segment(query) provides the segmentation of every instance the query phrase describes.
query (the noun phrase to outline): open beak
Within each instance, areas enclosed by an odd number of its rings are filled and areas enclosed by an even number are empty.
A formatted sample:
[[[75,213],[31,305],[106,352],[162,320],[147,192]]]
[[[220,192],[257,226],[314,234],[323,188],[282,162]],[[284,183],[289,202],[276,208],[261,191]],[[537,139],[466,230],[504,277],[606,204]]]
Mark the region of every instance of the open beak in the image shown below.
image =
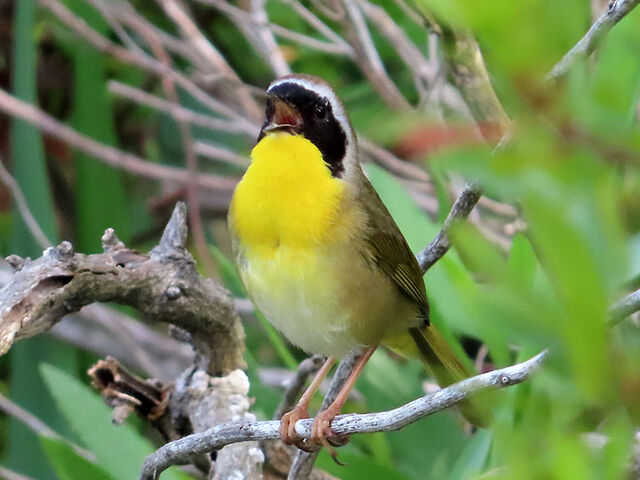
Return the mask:
[[[272,103],[274,110],[268,125],[263,128],[264,132],[285,131],[292,133],[296,132],[298,128],[302,125],[302,118],[295,108],[290,105],[276,96],[270,95],[268,100]]]

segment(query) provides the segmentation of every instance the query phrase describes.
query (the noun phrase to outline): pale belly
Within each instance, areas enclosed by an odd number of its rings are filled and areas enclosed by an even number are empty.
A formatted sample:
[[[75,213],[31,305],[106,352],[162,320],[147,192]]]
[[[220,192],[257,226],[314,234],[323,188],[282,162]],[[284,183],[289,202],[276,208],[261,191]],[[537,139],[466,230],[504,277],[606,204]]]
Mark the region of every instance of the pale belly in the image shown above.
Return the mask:
[[[390,324],[398,324],[398,315],[403,316],[404,304],[394,287],[384,275],[369,266],[361,255],[350,247],[336,248],[316,250],[281,246],[271,251],[269,255],[246,255],[239,266],[240,273],[255,306],[265,315],[268,320],[292,342],[307,352],[339,357],[363,347],[379,344]],[[408,318],[400,324],[408,322]]]

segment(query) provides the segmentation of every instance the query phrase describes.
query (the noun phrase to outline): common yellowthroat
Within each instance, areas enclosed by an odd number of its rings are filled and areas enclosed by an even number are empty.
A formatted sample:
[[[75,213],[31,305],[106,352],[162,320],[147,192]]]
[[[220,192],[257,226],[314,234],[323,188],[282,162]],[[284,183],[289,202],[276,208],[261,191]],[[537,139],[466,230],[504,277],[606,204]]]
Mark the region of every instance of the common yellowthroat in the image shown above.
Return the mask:
[[[251,156],[252,162],[235,190],[229,212],[229,223],[239,274],[253,303],[290,341],[308,352],[329,357],[296,407],[281,419],[280,435],[286,443],[296,443],[295,421],[308,417],[307,409],[312,396],[336,358],[360,350],[362,354],[351,375],[333,404],[316,416],[313,427],[313,440],[326,445],[331,433],[330,423],[339,412],[364,365],[379,345],[384,344],[408,356],[420,357],[442,387],[471,375],[429,320],[429,304],[419,266],[404,237],[362,170],[358,158],[357,139],[343,105],[331,87],[318,77],[297,74],[284,76],[271,83],[267,90],[265,120]],[[463,413],[473,424],[484,425],[489,413],[468,401],[460,406]]]

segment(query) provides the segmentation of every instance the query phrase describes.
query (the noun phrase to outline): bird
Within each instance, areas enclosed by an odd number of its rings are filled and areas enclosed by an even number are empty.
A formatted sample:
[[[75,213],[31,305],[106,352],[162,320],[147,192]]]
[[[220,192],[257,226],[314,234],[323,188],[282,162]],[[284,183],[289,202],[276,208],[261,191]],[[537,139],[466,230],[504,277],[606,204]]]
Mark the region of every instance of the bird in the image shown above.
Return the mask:
[[[333,89],[321,78],[305,74],[289,74],[272,81],[266,91],[265,119],[252,152],[249,166],[234,190],[228,216],[232,248],[240,278],[252,303],[288,340],[307,352],[326,356],[326,360],[293,410],[281,416],[279,435],[285,443],[305,447],[295,430],[296,420],[309,417],[308,408],[312,397],[337,358],[360,352],[360,356],[348,379],[333,403],[315,416],[310,444],[330,447],[330,440],[337,440],[330,428],[332,419],[339,413],[365,364],[379,346],[384,345],[408,357],[421,358],[431,376],[443,387],[471,376],[472,372],[459,359],[430,320],[428,299],[420,267],[398,226],[364,173],[359,161],[357,138],[344,106]],[[463,415],[475,425],[486,426],[491,413],[483,406],[474,404],[470,399],[459,404]]]

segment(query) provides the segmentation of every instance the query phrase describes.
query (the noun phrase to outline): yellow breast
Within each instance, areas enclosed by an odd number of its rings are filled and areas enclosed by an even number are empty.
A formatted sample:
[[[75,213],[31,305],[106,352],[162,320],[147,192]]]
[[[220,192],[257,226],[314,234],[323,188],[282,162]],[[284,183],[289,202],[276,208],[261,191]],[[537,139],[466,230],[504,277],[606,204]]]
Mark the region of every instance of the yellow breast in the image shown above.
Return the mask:
[[[235,232],[243,247],[248,250],[257,250],[260,255],[271,255],[281,246],[306,248],[326,242],[331,235],[331,227],[335,222],[344,192],[344,186],[341,180],[333,177],[323,160],[321,152],[303,136],[284,134],[266,135],[252,151],[252,162],[235,191],[231,206],[231,211]]]

